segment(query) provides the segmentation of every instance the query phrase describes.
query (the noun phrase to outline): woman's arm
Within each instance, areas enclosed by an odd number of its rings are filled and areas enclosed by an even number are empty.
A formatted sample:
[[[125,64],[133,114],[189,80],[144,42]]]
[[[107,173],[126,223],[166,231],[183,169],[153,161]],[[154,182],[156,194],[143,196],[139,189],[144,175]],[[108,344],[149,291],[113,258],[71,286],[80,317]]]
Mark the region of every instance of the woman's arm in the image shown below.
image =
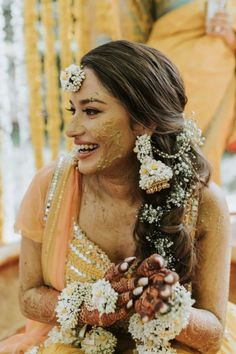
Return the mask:
[[[204,353],[215,353],[219,350],[223,333],[228,296],[230,261],[230,232],[229,215],[226,203],[219,188],[215,185],[211,185],[210,188],[204,191],[199,210],[199,215],[197,229],[197,233],[199,236],[196,247],[198,263],[193,282],[193,296],[196,301],[190,317],[189,325],[180,334],[176,339],[181,342]]]
[[[41,243],[38,243],[23,237],[22,240],[20,260],[20,287],[19,298],[21,310],[24,316],[30,319],[41,322],[51,324],[56,324],[55,308],[57,303],[59,292],[44,285],[41,263]]]

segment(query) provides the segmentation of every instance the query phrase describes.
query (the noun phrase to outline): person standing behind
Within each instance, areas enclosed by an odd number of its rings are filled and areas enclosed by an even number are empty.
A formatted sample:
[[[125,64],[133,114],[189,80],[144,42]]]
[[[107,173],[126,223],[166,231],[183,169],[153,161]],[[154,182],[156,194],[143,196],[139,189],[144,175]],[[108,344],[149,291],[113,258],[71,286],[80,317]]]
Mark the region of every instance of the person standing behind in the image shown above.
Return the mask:
[[[206,139],[203,149],[213,168],[213,179],[219,184],[221,180],[220,171],[221,159],[230,137],[235,140],[234,122],[235,108],[235,63],[236,43],[235,24],[233,17],[236,6],[235,1],[228,1],[227,8],[219,7],[218,11],[210,13],[204,10],[203,2],[197,1],[180,1],[156,1],[155,14],[157,19],[154,24],[147,43],[163,52],[174,61],[182,74],[189,100],[186,109],[187,113],[195,112],[197,121]],[[209,9],[212,1],[208,0]]]

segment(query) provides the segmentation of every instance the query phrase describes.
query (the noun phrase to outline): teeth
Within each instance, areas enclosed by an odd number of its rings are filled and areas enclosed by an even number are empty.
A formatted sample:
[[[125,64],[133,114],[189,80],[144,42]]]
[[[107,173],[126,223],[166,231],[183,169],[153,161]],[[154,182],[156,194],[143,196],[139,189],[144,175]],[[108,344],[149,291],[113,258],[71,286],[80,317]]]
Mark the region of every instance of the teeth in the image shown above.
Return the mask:
[[[84,150],[92,150],[96,148],[98,146],[95,144],[80,144],[82,145],[78,145],[78,149],[79,151]]]

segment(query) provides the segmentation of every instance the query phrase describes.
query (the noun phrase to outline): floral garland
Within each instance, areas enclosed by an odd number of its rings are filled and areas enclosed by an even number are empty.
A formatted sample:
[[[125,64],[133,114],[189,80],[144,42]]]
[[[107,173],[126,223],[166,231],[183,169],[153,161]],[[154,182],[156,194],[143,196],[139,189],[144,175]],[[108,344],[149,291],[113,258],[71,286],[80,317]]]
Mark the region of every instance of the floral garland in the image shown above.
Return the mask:
[[[25,54],[24,32],[23,13],[23,4],[22,0],[14,0],[11,4],[11,24],[13,31],[13,48],[14,54],[13,58],[14,62],[14,83],[16,88],[15,93],[15,103],[16,107],[14,113],[16,117],[19,124],[19,137],[21,149],[25,147],[23,146],[28,142],[30,138],[29,131],[29,123],[28,119],[29,113],[29,94],[26,75]],[[24,173],[25,176],[25,170]]]
[[[68,67],[73,61],[70,38],[71,38],[72,26],[71,0],[58,0],[58,24],[59,32],[60,54],[60,67],[63,68]],[[71,113],[64,108],[68,106],[68,98],[65,92],[61,91],[61,108],[64,124],[65,129],[71,118]],[[67,150],[71,150],[72,146],[72,139],[66,138],[66,146]]]
[[[37,31],[36,26],[38,20],[38,16],[36,11],[37,7],[37,0],[24,0],[24,17],[25,29],[26,51],[26,63],[29,88],[30,95],[29,100],[29,112],[31,133],[31,137],[34,150],[36,167],[39,168],[43,166],[43,156],[44,134],[44,124],[42,116],[42,101],[40,92],[41,88],[41,61],[39,52],[37,47],[39,39],[39,35]]]
[[[170,307],[170,311],[164,314],[157,312],[154,319],[145,323],[142,322],[140,315],[135,314],[130,318],[129,325],[129,331],[137,344],[137,350],[138,354],[151,353],[173,354],[176,353],[175,349],[171,347],[171,343],[169,341],[175,338],[187,325],[189,321],[191,307],[195,301],[191,299],[190,293],[181,285],[178,282],[173,288],[173,293],[172,297],[168,303]]]
[[[94,283],[89,283],[73,282],[63,289],[59,297],[56,309],[56,313],[60,326],[53,327],[43,345],[46,348],[52,344],[61,343],[83,349],[85,354],[113,354],[117,343],[116,337],[108,331],[93,325],[91,329],[87,330],[88,325],[78,326],[78,319],[81,305],[85,304],[86,308],[90,310],[98,310],[101,315],[115,312],[118,295],[111,286],[109,282],[104,279],[100,279]],[[167,304],[168,312],[163,313],[157,312],[154,319],[148,322],[143,322],[139,314],[132,315],[129,321],[129,331],[137,345],[136,347],[138,354],[151,353],[160,353],[173,354],[177,352],[171,346],[170,340],[174,339],[189,322],[191,308],[194,302],[191,298],[191,295],[181,284],[177,283],[173,287],[173,293]],[[26,354],[33,354],[37,353],[40,347],[33,346]]]
[[[0,94],[1,98],[0,111],[0,169],[2,189],[1,198],[1,203],[2,207],[0,212],[2,221],[2,231],[3,237],[9,235],[11,238],[12,232],[12,220],[14,220],[15,199],[13,175],[12,171],[14,167],[13,163],[14,159],[13,143],[11,138],[12,130],[11,108],[12,104],[11,99],[13,95],[9,95],[11,88],[12,79],[9,75],[9,61],[7,51],[7,42],[5,28],[6,24],[3,10],[6,5],[6,1],[0,0],[0,53],[1,51],[0,60],[0,76],[2,84],[0,86]]]
[[[87,325],[83,326],[82,328],[78,326],[78,318],[81,306],[84,303],[89,310],[98,310],[100,314],[106,313],[107,314],[115,312],[118,295],[111,286],[109,282],[104,279],[100,279],[94,283],[88,283],[74,282],[67,285],[62,291],[58,299],[58,302],[55,310],[60,326],[54,326],[48,334],[48,339],[44,342],[43,346],[47,348],[50,344],[61,343],[71,345],[83,349],[85,354],[113,354],[117,343],[116,336],[100,327],[93,326],[92,329],[87,331]],[[40,347],[34,346],[25,353],[30,354],[35,354],[39,351]]]
[[[60,127],[61,123],[60,121],[59,98],[59,87],[57,78],[58,76],[57,70],[55,50],[55,39],[53,34],[54,30],[53,13],[53,5],[51,0],[42,0],[41,3],[42,4],[41,11],[41,21],[43,25],[45,41],[44,60],[44,71],[46,86],[45,98],[46,102],[47,114],[47,127],[49,138],[49,143],[51,150],[51,157],[53,160],[57,158],[59,148],[60,140]]]
[[[90,12],[90,7],[87,0],[75,0],[73,6],[73,14],[75,19],[74,26],[74,38],[76,45],[77,50],[76,57],[76,62],[80,63],[81,59],[81,57],[91,49],[91,42],[90,38],[91,36],[92,30],[89,26],[91,13]],[[92,9],[93,13],[94,9]]]
[[[161,188],[171,188],[165,200],[161,205],[157,205],[145,203],[141,206],[138,216],[141,222],[156,226],[156,230],[146,235],[146,239],[151,249],[160,254],[164,257],[168,266],[174,270],[176,263],[171,247],[174,243],[170,241],[168,234],[158,230],[161,226],[163,217],[173,209],[181,207],[186,208],[189,200],[194,194],[196,188],[199,181],[199,177],[195,168],[195,156],[192,152],[192,146],[198,147],[202,145],[204,141],[201,130],[197,126],[194,120],[184,118],[184,128],[176,135],[176,140],[175,153],[169,154],[161,151],[152,145],[151,137],[147,135],[138,136],[134,150],[137,154],[137,158],[141,162],[140,173],[140,187],[146,189],[146,193],[149,193],[148,188],[152,191],[150,186],[154,182],[158,182],[158,177],[162,182]],[[156,156],[161,159],[165,160],[165,164],[158,160]],[[173,182],[171,187],[169,183],[170,179]],[[178,226],[180,231],[183,225]]]

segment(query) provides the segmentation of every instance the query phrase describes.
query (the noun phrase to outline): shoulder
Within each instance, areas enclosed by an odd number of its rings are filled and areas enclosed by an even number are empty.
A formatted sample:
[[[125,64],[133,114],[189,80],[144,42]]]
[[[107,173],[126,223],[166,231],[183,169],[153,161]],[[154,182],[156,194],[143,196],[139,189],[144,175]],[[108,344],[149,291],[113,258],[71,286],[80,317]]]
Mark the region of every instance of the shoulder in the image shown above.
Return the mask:
[[[202,193],[200,204],[203,207],[211,207],[209,206],[216,207],[226,207],[227,205],[226,201],[225,194],[223,191],[216,183],[212,182],[209,185],[209,186],[203,188]]]
[[[199,204],[198,223],[198,227],[200,232],[206,232],[209,228],[213,229],[217,227],[217,223],[219,223],[219,220],[224,220],[227,224],[229,221],[229,212],[227,204],[225,195],[222,189],[218,185],[212,182],[208,186],[203,188]]]

